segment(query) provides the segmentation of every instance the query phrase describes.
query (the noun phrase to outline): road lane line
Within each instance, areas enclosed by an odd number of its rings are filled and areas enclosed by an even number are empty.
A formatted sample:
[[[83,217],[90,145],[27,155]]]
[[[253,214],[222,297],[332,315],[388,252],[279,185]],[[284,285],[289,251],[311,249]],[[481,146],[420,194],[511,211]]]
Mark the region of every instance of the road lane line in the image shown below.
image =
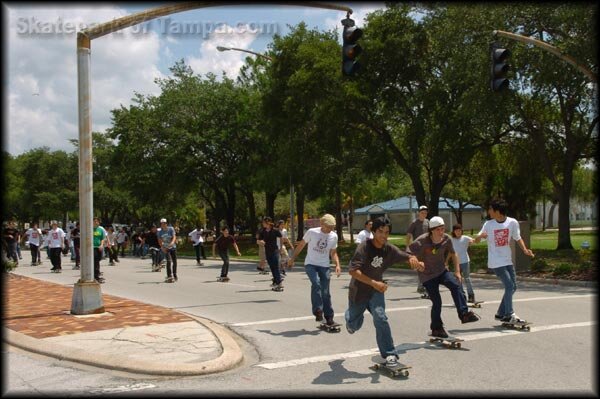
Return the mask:
[[[269,324],[286,323],[292,321],[301,321],[314,319],[314,316],[301,316],[299,317],[285,318],[236,323],[228,323],[229,326],[236,327]],[[597,296],[596,294],[582,294],[580,295],[571,295],[557,296],[539,297],[531,298],[513,299],[513,302],[522,302],[543,300],[568,299],[572,299],[576,298],[578,299]],[[387,308],[385,313],[400,311],[406,311],[424,309],[430,309],[430,305],[423,305],[419,306],[407,307]],[[485,304],[489,304],[500,303],[500,300],[495,300],[491,301],[485,301]],[[345,313],[335,313],[334,317],[343,317]],[[444,307],[454,307],[454,305],[444,305]]]
[[[272,363],[258,364],[254,366],[268,369],[277,369],[314,363],[331,361],[371,355],[380,353],[377,347],[369,349],[343,353],[310,357]],[[466,335],[462,335],[459,337],[465,341],[473,341],[483,339],[502,337],[519,334],[529,334],[543,331],[560,329],[592,326],[598,323],[595,321],[564,324],[558,324],[542,326],[531,325],[531,331],[526,332],[515,330],[509,330],[493,331],[485,333]],[[400,350],[405,350],[429,344],[428,340],[416,343],[407,343],[396,346]]]

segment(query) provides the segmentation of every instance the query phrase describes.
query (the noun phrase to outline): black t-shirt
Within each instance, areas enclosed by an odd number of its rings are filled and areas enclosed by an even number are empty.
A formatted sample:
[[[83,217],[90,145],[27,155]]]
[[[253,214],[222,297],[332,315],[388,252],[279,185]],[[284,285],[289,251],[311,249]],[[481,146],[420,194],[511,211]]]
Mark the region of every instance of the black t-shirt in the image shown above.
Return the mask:
[[[215,241],[214,243],[220,251],[225,251],[227,250],[229,245],[232,245],[236,243],[235,239],[232,235],[228,235],[227,237],[220,235]]]
[[[365,275],[376,281],[383,281],[383,272],[394,263],[407,262],[410,255],[391,244],[387,243],[381,248],[376,248],[372,243],[373,239],[369,239],[364,242],[359,244],[350,262],[349,269],[351,271],[359,269]],[[374,292],[374,288],[353,278],[352,277],[349,287],[349,299],[353,302],[360,302],[369,300]]]
[[[19,233],[17,229],[11,227],[7,227],[4,231],[3,237],[8,244],[11,244],[16,242]],[[13,237],[12,238],[7,236],[11,235]]]
[[[160,246],[156,232],[148,231],[145,235],[145,243],[150,247],[159,248]]]
[[[80,247],[80,229],[76,227],[71,232],[71,238],[73,241],[74,247]]]
[[[277,229],[272,229],[268,231],[263,228],[259,233],[259,240],[265,240],[265,252],[268,256],[278,252],[277,238],[282,236],[281,232]]]

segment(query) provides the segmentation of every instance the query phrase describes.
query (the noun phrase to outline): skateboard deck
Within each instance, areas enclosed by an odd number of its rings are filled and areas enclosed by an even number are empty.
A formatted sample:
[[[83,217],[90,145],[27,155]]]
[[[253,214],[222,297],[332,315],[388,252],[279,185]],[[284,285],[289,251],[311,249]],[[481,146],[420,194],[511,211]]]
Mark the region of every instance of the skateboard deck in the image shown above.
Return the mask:
[[[409,371],[407,370],[413,367],[398,363],[398,366],[390,367],[385,364],[387,363],[375,363],[371,368],[376,371],[381,370],[386,370],[392,377],[396,377],[400,375],[404,377],[409,377]]]
[[[332,332],[340,332],[341,330],[341,325],[336,323],[332,325],[328,325],[324,322],[322,323],[320,323],[317,327],[320,329],[331,333]]]
[[[521,322],[517,322],[513,323],[509,322],[502,322],[501,326],[504,327],[522,330],[529,331],[530,331],[531,322],[523,321]]]
[[[468,306],[471,307],[475,308],[479,308],[483,307],[480,305],[485,302],[483,301],[477,301],[473,302],[468,302]]]
[[[447,348],[452,349],[460,349],[461,347],[461,343],[465,341],[464,340],[454,337],[443,338],[439,337],[434,337],[430,336],[429,341],[431,343],[437,343],[442,345]]]
[[[270,274],[270,271],[266,270],[263,270],[259,271],[259,274],[263,275],[268,274]]]

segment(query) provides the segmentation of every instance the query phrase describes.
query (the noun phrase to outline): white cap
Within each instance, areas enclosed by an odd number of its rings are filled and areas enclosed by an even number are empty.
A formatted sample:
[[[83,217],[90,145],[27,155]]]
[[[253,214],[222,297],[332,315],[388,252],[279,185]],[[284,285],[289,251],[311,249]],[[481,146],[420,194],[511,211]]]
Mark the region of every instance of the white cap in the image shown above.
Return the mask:
[[[160,221],[160,223],[167,223],[167,219],[166,218],[162,218]]]
[[[432,217],[429,222],[429,228],[432,229],[440,226],[444,226],[445,224],[444,220],[440,217],[438,216],[434,216],[436,217]]]
[[[424,205],[423,205],[419,207],[419,211],[426,210],[428,210],[428,207]]]

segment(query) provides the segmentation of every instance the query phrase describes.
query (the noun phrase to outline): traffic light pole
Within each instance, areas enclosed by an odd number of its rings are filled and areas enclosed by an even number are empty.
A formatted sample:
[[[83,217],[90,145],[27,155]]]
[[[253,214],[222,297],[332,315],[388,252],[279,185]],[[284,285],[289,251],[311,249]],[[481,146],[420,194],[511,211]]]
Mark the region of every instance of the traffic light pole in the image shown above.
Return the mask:
[[[597,77],[591,70],[577,62],[575,59],[565,54],[559,49],[547,43],[533,38],[499,30],[494,30],[492,35],[496,36],[496,35],[515,40],[525,43],[532,44],[555,55],[564,61],[570,64],[576,68],[595,84],[597,83]]]

